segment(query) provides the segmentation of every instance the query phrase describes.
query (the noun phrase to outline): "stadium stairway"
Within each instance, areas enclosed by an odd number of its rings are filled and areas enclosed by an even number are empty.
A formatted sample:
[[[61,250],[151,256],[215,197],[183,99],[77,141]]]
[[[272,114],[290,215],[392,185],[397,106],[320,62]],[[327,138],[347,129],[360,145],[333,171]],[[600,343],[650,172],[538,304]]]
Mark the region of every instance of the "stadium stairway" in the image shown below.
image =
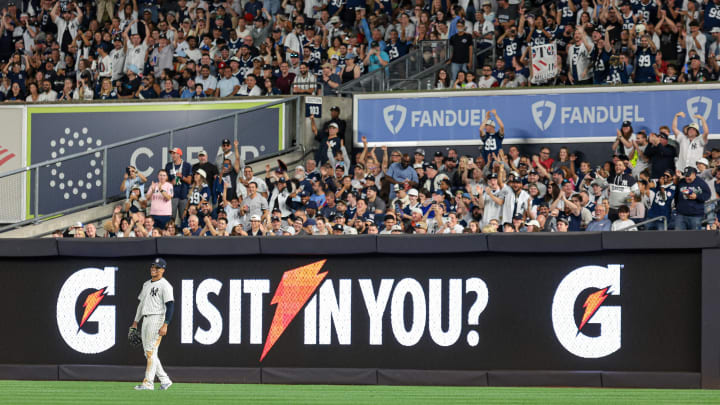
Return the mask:
[[[83,224],[95,223],[99,236],[103,236],[104,232],[102,225],[103,222],[112,216],[113,208],[122,201],[117,198],[105,202],[105,204],[83,210],[52,218],[36,223],[30,224],[0,233],[0,238],[20,238],[51,237],[52,233],[59,229],[65,230],[75,223],[80,222]],[[264,176],[266,164],[270,165],[273,169],[277,167],[277,159],[281,160],[290,167],[301,164],[307,156],[314,153],[312,150],[306,151],[302,148],[289,149],[289,152],[278,155],[270,155],[266,158],[248,162],[248,166],[252,167],[255,174],[259,176]]]

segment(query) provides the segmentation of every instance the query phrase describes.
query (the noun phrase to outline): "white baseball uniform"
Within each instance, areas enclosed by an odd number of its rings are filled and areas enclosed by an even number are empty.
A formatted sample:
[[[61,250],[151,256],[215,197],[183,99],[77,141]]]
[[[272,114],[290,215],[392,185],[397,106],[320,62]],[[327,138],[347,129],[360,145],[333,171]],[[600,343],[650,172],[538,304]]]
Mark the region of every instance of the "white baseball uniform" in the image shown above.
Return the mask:
[[[135,318],[135,322],[142,320],[141,335],[147,364],[143,384],[149,387],[153,387],[156,374],[162,384],[166,384],[171,381],[162,366],[158,356],[158,350],[162,338],[159,334],[159,330],[162,326],[165,320],[166,308],[165,304],[174,300],[173,295],[173,288],[166,279],[162,278],[154,282],[150,279],[144,283],[141,291],[138,297],[139,302]]]

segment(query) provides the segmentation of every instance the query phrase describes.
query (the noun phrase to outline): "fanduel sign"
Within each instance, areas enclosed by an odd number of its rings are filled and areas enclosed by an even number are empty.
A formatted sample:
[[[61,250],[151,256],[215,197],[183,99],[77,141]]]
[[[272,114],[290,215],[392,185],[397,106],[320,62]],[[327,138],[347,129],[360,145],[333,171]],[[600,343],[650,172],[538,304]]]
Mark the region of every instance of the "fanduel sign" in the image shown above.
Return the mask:
[[[357,95],[355,101],[354,128],[357,142],[364,135],[370,143],[400,146],[470,144],[479,143],[479,129],[488,111],[495,109],[505,124],[506,139],[509,143],[534,142],[599,142],[613,136],[623,121],[631,121],[635,130],[644,129],[656,132],[661,125],[670,125],[672,117],[679,111],[685,112],[687,117],[678,124],[683,125],[698,121],[695,115],[704,116],[711,128],[717,128],[720,123],[720,86],[708,85],[697,91],[696,86],[675,86],[669,88],[644,88],[631,91],[620,91],[616,88],[589,89],[581,93],[537,94],[529,89],[509,92],[488,91],[433,93],[423,93],[410,98],[396,98],[383,95]]]

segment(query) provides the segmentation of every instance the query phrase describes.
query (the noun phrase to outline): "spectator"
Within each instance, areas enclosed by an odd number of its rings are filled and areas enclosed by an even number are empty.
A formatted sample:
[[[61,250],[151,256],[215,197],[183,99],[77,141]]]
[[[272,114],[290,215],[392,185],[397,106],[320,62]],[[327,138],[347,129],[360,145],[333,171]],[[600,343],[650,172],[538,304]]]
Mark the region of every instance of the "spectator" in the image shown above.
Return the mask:
[[[357,79],[360,77],[362,70],[360,66],[355,63],[356,55],[352,53],[348,53],[344,58],[345,66],[342,70],[341,77],[343,83],[346,83],[352,80]]]
[[[649,139],[650,143],[643,154],[649,159],[651,170],[651,178],[661,178],[666,171],[675,172],[675,158],[677,154],[676,148],[668,144],[668,133],[665,131],[660,131],[659,135],[651,133]]]
[[[637,231],[637,227],[631,227],[636,223],[629,218],[630,214],[630,210],[627,205],[622,205],[618,210],[618,219],[613,222],[611,226],[611,231],[618,231],[622,230]]]
[[[291,93],[296,94],[315,95],[317,88],[317,80],[315,74],[309,72],[308,64],[306,62],[302,62],[300,65],[299,75],[296,76],[293,82],[293,89]]]
[[[674,116],[672,124],[672,129],[678,142],[679,146],[678,158],[676,163],[678,168],[683,170],[689,166],[695,166],[695,162],[702,158],[704,148],[707,144],[709,132],[706,121],[702,115],[695,115],[694,118],[698,119],[703,124],[703,132],[701,137],[698,124],[694,123],[689,124],[686,129],[680,131],[677,125],[678,117],[685,117],[685,112],[679,112]]]
[[[391,58],[386,51],[381,50],[379,42],[373,41],[370,46],[370,48],[363,61],[363,64],[368,67],[368,72],[372,72],[388,65],[391,59]],[[400,44],[397,40],[397,31],[392,31],[396,34],[391,35],[391,43],[386,46],[391,47],[395,52],[395,58],[400,56]],[[393,46],[392,39],[394,35],[396,43]]]
[[[140,191],[141,197],[145,197],[144,189],[144,185],[148,180],[133,166],[128,166],[125,172],[123,181],[121,184],[120,190],[125,193],[125,198],[129,198],[130,190],[136,185],[140,186]]]
[[[148,198],[150,201],[150,213],[156,225],[161,228],[165,227],[166,223],[172,219],[172,209],[173,185],[167,181],[168,179],[168,173],[162,168],[158,173],[158,182],[153,182],[148,191]]]
[[[224,98],[233,96],[237,94],[240,89],[240,83],[237,77],[232,74],[232,70],[230,66],[226,65],[223,69],[223,76],[221,80],[219,80],[214,96]]]
[[[166,163],[165,170],[168,175],[168,181],[173,184],[172,202],[172,216],[178,224],[181,222],[182,216],[187,206],[189,185],[193,183],[193,178],[192,169],[189,163],[185,162],[182,158],[183,153],[180,148],[175,148],[170,151],[171,162]]]
[[[684,171],[677,185],[677,193],[675,193],[675,202],[677,209],[677,215],[675,219],[675,230],[696,230],[700,229],[704,214],[704,202],[710,199],[711,193],[706,183],[697,177],[697,169],[689,165]]]
[[[458,20],[456,24],[457,33],[449,38],[449,43],[452,49],[452,57],[448,63],[451,65],[451,73],[450,71],[451,80],[456,80],[458,72],[462,71],[465,72],[473,70],[473,61],[470,55],[474,55],[473,50],[473,42],[472,35],[465,32],[465,24],[463,20]]]
[[[435,82],[435,86],[434,88],[438,90],[446,89],[450,88],[450,77],[445,69],[439,69],[436,75]]]
[[[609,205],[610,209],[608,214],[609,220],[614,221],[618,219],[619,208],[626,205],[631,202],[633,197],[639,193],[637,182],[635,178],[631,174],[627,173],[628,169],[623,161],[619,160],[615,164],[615,177],[611,180],[609,199]]]
[[[612,222],[606,217],[606,206],[603,204],[595,206],[594,219],[587,225],[586,231],[592,232],[603,231],[610,231],[612,226]]]
[[[502,142],[504,138],[504,125],[494,108],[486,113],[484,124],[480,128],[480,136],[483,143],[483,149],[482,153],[484,161],[491,162],[494,158],[495,154],[502,148]],[[496,131],[496,123],[491,118],[491,114],[493,115],[499,127]]]

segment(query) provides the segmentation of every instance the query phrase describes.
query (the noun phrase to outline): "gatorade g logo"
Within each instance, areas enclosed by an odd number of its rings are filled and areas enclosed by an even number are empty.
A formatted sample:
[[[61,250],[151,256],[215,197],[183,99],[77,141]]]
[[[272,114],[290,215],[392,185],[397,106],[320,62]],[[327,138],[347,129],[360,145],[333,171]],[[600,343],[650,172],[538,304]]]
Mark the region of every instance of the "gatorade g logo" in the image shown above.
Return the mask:
[[[103,352],[114,346],[115,342],[115,326],[116,312],[113,305],[99,305],[105,296],[115,296],[115,275],[116,267],[105,267],[103,271],[97,268],[87,268],[77,271],[68,278],[61,288],[57,302],[56,316],[58,328],[63,339],[71,348],[81,353],[92,354]],[[86,327],[87,323],[96,323],[96,328]],[[79,318],[78,313],[83,313]]]
[[[398,134],[402,128],[406,119],[407,109],[401,105],[395,104],[387,106],[383,109],[383,113],[384,121],[389,131],[394,135]],[[395,114],[392,113],[398,113],[399,115],[398,120],[396,124],[392,123],[395,121]]]
[[[554,331],[559,341],[563,347],[576,356],[584,358],[599,358],[607,356],[615,352],[621,348],[621,308],[617,306],[602,305],[609,295],[620,295],[620,277],[621,265],[608,265],[608,268],[597,266],[585,266],[577,269],[570,273],[562,280],[557,289],[552,304],[552,319]],[[589,325],[598,324],[594,328],[599,334],[587,335]],[[582,318],[576,319],[576,306],[581,307]]]

